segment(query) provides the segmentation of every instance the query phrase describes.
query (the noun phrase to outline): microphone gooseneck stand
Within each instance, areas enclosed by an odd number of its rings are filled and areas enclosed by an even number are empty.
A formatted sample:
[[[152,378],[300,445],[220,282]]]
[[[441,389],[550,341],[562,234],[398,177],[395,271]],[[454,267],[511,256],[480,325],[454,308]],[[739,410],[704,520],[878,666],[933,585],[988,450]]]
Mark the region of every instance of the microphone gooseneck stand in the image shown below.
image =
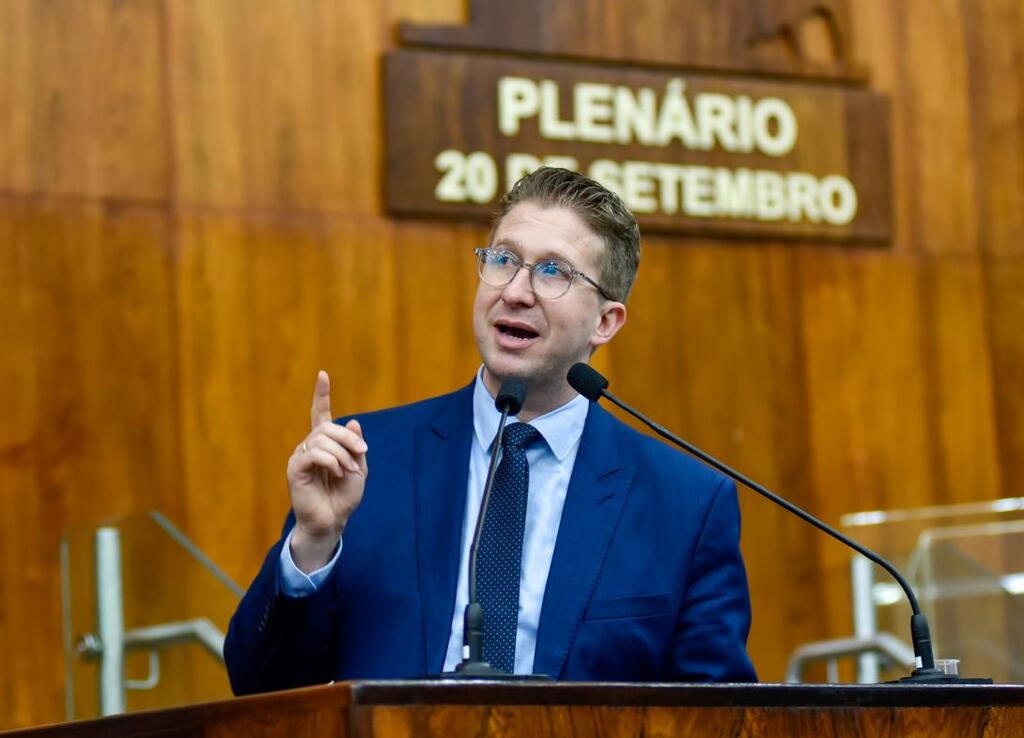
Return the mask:
[[[993,681],[987,678],[964,678],[946,674],[935,666],[928,622],[909,583],[893,564],[877,553],[860,544],[801,508],[776,494],[681,438],[624,403],[607,390],[609,383],[605,377],[585,363],[576,363],[568,372],[567,379],[571,387],[588,399],[595,402],[604,397],[646,425],[659,435],[778,505],[851,548],[880,566],[893,576],[906,595],[912,608],[911,627],[912,642],[916,660],[916,666],[910,676],[901,678],[898,683],[989,684]]]

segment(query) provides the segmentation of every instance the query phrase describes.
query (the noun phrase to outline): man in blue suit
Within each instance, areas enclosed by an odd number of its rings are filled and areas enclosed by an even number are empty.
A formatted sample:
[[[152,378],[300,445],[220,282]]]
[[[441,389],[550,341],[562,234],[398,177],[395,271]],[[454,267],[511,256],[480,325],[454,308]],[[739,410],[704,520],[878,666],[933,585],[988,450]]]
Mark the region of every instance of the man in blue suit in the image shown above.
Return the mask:
[[[507,638],[507,669],[568,680],[635,681],[755,681],[745,645],[750,623],[749,597],[739,546],[739,514],[734,483],[720,474],[632,429],[575,393],[565,381],[568,368],[611,340],[627,319],[625,303],[639,264],[639,234],[634,217],[615,194],[576,172],[545,168],[526,176],[502,199],[489,247],[476,250],[480,278],[472,322],[483,365],[472,383],[461,391],[415,404],[332,422],[328,376],[318,374],[311,414],[311,431],[288,460],[291,509],[282,534],[233,616],[224,649],[233,690],[240,694],[355,678],[411,678],[451,670],[461,661],[468,561],[492,441],[500,419],[493,400],[504,378],[524,380],[528,394],[515,422],[529,424],[519,546],[513,544],[518,583],[509,631],[500,637],[489,618],[488,642]]]

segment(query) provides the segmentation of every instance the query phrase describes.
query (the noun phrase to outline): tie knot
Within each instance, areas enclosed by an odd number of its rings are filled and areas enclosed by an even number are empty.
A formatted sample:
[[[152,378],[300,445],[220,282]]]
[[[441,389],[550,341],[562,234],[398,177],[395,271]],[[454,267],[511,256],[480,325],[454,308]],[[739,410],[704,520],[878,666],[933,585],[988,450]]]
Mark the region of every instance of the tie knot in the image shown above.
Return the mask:
[[[510,448],[519,449],[525,448],[541,437],[540,432],[532,426],[526,423],[516,422],[506,426],[503,435],[502,444],[506,449]]]

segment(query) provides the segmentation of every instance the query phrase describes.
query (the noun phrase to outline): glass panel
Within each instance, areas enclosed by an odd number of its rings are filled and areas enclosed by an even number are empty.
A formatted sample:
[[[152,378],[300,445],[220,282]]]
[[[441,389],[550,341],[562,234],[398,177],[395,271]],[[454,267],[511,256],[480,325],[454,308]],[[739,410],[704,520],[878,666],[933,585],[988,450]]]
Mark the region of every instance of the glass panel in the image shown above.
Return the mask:
[[[842,517],[843,532],[888,558],[910,581],[930,622],[935,658],[960,658],[962,676],[986,676],[1003,683],[1024,683],[1024,498],[1008,498],[987,502],[903,510],[856,513]],[[875,566],[872,578],[854,578],[854,607],[859,636],[868,632],[887,631],[909,642],[909,607],[902,592],[887,573]],[[873,674],[871,660],[862,663],[866,682],[901,676],[897,669]]]
[[[123,625],[125,633],[124,675],[128,685],[123,697],[126,712],[228,698],[231,692],[218,646],[243,591],[158,512],[115,520],[102,528],[116,530],[120,541],[123,605]],[[101,660],[93,647],[101,627],[98,611],[96,529],[74,531],[62,539],[61,548],[66,664],[66,717],[78,719],[102,715],[100,698]],[[160,643],[142,644],[139,638],[160,635]],[[150,629],[156,626],[167,626],[158,633]]]

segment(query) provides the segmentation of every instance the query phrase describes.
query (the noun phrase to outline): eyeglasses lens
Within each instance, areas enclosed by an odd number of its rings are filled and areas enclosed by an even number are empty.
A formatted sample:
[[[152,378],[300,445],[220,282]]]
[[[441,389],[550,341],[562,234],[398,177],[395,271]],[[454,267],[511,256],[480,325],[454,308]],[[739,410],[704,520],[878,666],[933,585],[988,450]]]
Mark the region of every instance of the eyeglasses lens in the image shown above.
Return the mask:
[[[522,262],[511,252],[481,248],[478,252],[479,275],[483,281],[493,286],[502,287],[510,283],[522,266]],[[530,277],[532,287],[537,296],[548,299],[560,297],[568,291],[572,281],[572,274],[570,268],[551,260],[532,265]]]

